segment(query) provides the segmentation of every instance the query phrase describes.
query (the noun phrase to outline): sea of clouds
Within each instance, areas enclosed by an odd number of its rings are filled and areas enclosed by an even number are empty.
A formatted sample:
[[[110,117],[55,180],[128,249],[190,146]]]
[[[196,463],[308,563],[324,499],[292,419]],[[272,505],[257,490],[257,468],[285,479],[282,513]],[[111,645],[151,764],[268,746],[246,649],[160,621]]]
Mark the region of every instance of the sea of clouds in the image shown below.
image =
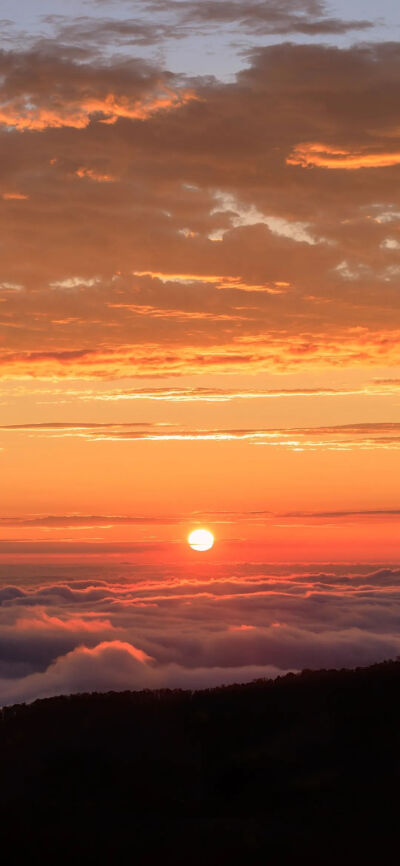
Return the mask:
[[[400,569],[362,565],[264,565],[260,563],[215,564],[200,563],[189,570],[186,566],[94,562],[80,565],[18,564],[0,566],[0,705],[4,705],[64,693],[169,687],[198,688],[274,676],[307,668],[353,667],[396,657],[400,654]]]

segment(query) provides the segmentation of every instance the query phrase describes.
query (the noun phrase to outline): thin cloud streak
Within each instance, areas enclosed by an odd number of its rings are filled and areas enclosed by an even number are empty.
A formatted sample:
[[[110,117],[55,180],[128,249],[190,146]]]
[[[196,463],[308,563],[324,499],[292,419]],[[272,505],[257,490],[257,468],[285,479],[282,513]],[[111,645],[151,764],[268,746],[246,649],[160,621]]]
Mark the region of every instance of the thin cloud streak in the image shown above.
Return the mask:
[[[148,400],[173,402],[228,402],[239,400],[283,399],[311,397],[376,396],[386,397],[400,392],[400,380],[377,380],[358,387],[326,388],[300,388],[232,390],[220,388],[194,387],[185,388],[123,389],[112,392],[96,392],[92,391],[86,394],[78,391],[68,391],[62,392],[66,397],[70,396],[85,401],[98,401],[103,402],[125,400]]]
[[[318,449],[329,450],[381,449],[386,450],[398,450],[400,446],[400,422],[384,422],[334,425],[328,426],[251,429],[165,429],[165,425],[148,427],[144,422],[126,423],[97,423],[50,422],[41,423],[0,426],[0,430],[5,434],[27,434],[57,438],[79,438],[91,441],[147,441],[156,442],[181,441],[212,441],[217,442],[240,441],[275,447],[283,447],[292,450]]]
[[[306,168],[313,167],[335,170],[347,170],[351,171],[363,169],[374,169],[400,165],[400,152],[392,153],[388,152],[372,153],[354,152],[333,148],[326,145],[315,143],[304,143],[296,146],[286,161],[288,165],[299,166]]]
[[[98,527],[107,528],[122,526],[176,526],[199,524],[203,523],[240,525],[242,523],[258,523],[262,521],[269,522],[279,519],[303,518],[307,521],[336,519],[345,521],[354,518],[364,521],[379,519],[396,519],[400,517],[400,508],[381,508],[377,509],[330,511],[292,511],[288,512],[256,511],[241,512],[235,511],[208,511],[202,512],[196,511],[173,515],[168,514],[162,515],[133,515],[109,514],[105,515],[72,513],[68,514],[60,514],[0,516],[0,528],[41,528],[57,530],[76,527],[85,529]]]
[[[43,386],[39,388],[21,385],[0,392],[0,396],[9,397],[23,397],[29,394],[35,397],[51,397],[58,402],[76,401],[89,402],[147,401],[179,403],[227,403],[239,400],[289,399],[296,398],[317,398],[321,397],[336,398],[357,396],[374,397],[389,397],[400,393],[400,380],[392,379],[377,379],[359,386],[292,388],[256,388],[242,389],[217,388],[202,386],[138,388],[123,388],[110,391],[88,388],[75,390],[68,387],[62,388]]]

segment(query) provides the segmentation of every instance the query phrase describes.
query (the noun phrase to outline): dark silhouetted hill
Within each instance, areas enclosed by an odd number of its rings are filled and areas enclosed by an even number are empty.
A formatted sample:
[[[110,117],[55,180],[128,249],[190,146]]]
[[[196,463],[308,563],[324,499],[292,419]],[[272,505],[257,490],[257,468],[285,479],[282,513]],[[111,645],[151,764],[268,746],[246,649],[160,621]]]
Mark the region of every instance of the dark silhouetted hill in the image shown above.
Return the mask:
[[[400,817],[400,661],[354,670],[307,672],[274,680],[201,691],[151,691],[82,695],[59,697],[3,709],[0,715],[0,849],[3,862],[56,863],[61,862],[190,866],[238,863],[301,866],[381,866],[399,861]]]

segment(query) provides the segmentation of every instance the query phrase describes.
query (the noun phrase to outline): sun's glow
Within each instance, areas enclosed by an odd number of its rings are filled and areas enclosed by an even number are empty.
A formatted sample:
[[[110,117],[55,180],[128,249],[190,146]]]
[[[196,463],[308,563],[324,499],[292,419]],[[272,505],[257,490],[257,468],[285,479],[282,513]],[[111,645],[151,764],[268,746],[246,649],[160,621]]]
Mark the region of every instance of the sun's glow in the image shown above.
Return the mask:
[[[196,529],[191,532],[188,537],[188,542],[190,546],[193,550],[200,551],[205,551],[211,549],[214,543],[214,537],[212,533],[208,530],[204,529]]]

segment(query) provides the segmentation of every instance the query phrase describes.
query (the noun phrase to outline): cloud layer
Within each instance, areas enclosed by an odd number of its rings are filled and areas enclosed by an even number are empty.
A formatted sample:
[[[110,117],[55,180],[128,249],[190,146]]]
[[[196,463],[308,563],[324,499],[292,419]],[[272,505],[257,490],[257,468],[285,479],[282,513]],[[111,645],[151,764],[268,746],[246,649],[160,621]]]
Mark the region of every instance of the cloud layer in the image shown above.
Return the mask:
[[[282,370],[334,365],[398,365],[397,286],[400,265],[398,243],[400,203],[397,196],[400,146],[397,106],[400,53],[395,43],[341,49],[314,45],[277,45],[252,51],[251,63],[230,85],[204,78],[186,80],[139,59],[79,61],[42,45],[26,53],[11,50],[0,55],[1,91],[0,144],[2,155],[0,191],[8,239],[3,251],[0,296],[0,329],[6,338],[0,351],[0,376],[111,378],[136,375],[179,375],[196,372]]]
[[[128,570],[122,564],[111,578],[108,567],[87,568],[69,566],[65,580],[38,579],[32,577],[32,567],[19,566],[22,582],[4,586],[0,593],[0,702],[5,703],[65,692],[169,686],[199,687],[224,682],[243,681],[306,667],[353,666],[399,655],[400,645],[398,633],[400,572],[392,568],[372,570],[364,566],[292,567],[266,567],[259,564],[237,564],[234,568],[220,563],[210,576],[209,566],[195,565],[189,577],[181,567],[139,566]]]

